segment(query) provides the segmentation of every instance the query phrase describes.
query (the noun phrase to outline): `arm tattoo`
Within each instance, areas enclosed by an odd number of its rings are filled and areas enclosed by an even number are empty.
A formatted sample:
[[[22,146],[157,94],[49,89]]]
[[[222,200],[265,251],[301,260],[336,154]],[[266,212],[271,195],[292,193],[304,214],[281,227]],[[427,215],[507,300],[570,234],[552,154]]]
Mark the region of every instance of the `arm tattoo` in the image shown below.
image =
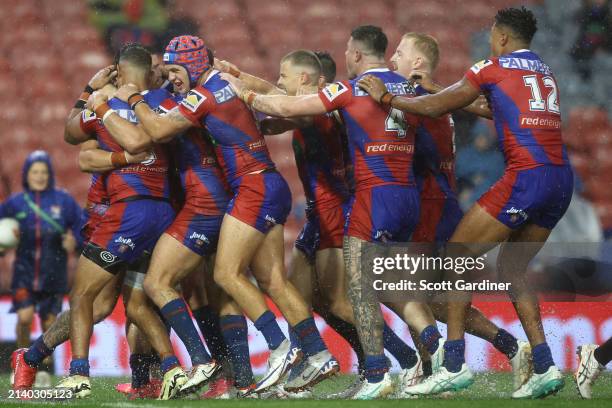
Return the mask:
[[[379,355],[384,353],[383,336],[384,321],[377,295],[373,288],[373,275],[363,268],[362,261],[362,241],[353,237],[344,237],[343,251],[348,285],[348,296],[353,308],[357,331],[363,348],[366,355]]]
[[[270,102],[271,98],[259,95],[253,100],[252,108],[260,112],[270,115],[277,116],[281,116],[277,110]]]
[[[171,110],[165,115],[163,116],[172,122],[177,123],[183,125],[191,125],[191,123],[184,115],[180,113],[180,112],[177,106]]]

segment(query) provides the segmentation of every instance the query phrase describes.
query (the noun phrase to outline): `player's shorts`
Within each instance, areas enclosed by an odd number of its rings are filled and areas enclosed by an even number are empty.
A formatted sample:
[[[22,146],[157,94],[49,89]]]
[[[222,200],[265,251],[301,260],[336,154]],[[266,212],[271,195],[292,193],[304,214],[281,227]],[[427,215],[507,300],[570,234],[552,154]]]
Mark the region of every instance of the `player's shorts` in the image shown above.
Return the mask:
[[[27,288],[18,288],[12,290],[12,308],[10,309],[10,313],[14,313],[21,309],[34,306],[40,318],[44,320],[50,315],[57,315],[62,311],[63,294],[59,293],[43,292],[38,291],[34,292]]]
[[[204,256],[212,254],[216,252],[220,229],[224,214],[214,216],[202,214],[197,208],[192,206],[187,202],[178,214],[172,224],[165,232],[170,235],[199,256]]]
[[[430,243],[446,243],[451,237],[463,216],[463,213],[455,196],[446,198],[432,199],[423,199],[421,200],[419,221],[414,231],[411,239],[413,242]]]
[[[419,219],[419,196],[417,188],[413,186],[393,185],[385,185],[357,191],[351,200],[345,228],[345,235],[370,242],[408,242]]]
[[[157,240],[170,225],[174,218],[174,212],[168,201],[143,198],[130,201],[122,201],[112,204],[94,232],[90,242],[83,251],[84,256],[111,273],[117,273],[123,267],[140,259],[145,251],[152,252]]]
[[[291,193],[287,183],[280,173],[275,170],[269,170],[260,173],[245,175],[236,180],[236,186],[234,190],[234,195],[228,204],[227,213],[232,216],[265,234],[276,224],[284,224],[291,209]]]
[[[564,214],[570,203],[573,191],[573,173],[570,166],[543,165],[532,169],[516,171],[506,171],[502,177],[478,200],[478,204],[491,215],[510,228],[515,229],[527,222],[532,223],[544,228],[552,229]]]
[[[91,237],[97,226],[106,212],[109,206],[105,204],[88,204],[83,212],[83,216],[80,233],[84,241],[84,245],[88,243]]]
[[[306,221],[302,229],[295,242],[295,247],[303,253],[312,264],[315,259],[317,251],[332,248],[342,248],[344,231],[344,226],[348,209],[348,202],[325,205],[324,207],[316,205],[311,209],[306,211]]]
[[[319,222],[316,216],[307,217],[306,221],[295,242],[294,246],[305,255],[310,264],[314,264],[316,256],[316,251],[318,250],[320,241]]]

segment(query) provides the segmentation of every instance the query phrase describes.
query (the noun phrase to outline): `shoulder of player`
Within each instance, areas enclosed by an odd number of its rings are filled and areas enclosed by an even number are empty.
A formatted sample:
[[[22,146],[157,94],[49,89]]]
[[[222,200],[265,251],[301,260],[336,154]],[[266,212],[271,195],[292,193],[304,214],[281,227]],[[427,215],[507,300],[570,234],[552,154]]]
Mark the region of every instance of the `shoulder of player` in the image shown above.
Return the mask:
[[[481,60],[475,63],[470,67],[470,71],[474,73],[475,74],[477,74],[482,70],[486,68],[497,67],[499,67],[499,58],[497,57],[491,57],[493,58],[489,58]]]

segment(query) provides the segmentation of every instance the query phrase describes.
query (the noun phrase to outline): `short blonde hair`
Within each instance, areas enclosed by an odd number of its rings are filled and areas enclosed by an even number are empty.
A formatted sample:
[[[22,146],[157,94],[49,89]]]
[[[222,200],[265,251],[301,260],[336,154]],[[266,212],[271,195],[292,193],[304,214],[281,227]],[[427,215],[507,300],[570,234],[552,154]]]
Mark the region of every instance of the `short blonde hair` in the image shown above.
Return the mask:
[[[437,67],[439,60],[439,48],[438,41],[432,36],[427,34],[414,32],[410,32],[403,35],[403,39],[408,40],[413,40],[414,46],[427,58],[433,69]]]

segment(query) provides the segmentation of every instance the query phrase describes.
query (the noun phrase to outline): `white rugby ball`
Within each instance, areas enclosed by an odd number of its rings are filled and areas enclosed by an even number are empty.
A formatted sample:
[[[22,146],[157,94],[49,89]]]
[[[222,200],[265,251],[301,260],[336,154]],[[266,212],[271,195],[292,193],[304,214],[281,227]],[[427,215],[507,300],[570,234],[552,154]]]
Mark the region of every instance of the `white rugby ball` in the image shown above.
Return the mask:
[[[0,248],[7,249],[13,248],[17,246],[19,242],[19,233],[20,235],[19,223],[16,219],[12,218],[4,218],[0,220]]]

